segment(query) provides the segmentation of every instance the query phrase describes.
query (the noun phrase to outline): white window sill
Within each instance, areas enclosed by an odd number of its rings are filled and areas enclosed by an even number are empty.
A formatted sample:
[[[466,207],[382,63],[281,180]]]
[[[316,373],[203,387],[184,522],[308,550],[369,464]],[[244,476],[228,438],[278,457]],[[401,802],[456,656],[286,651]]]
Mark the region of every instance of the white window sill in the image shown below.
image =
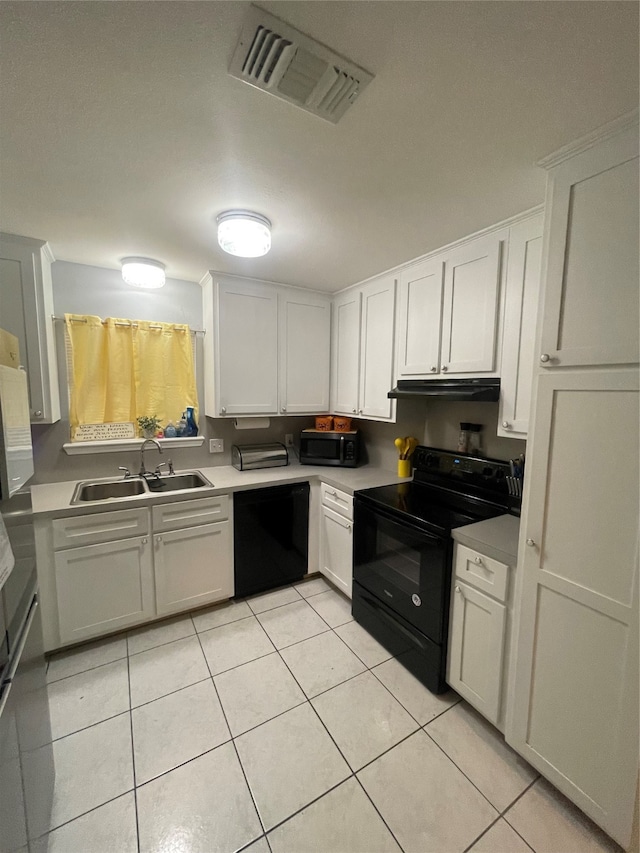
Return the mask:
[[[63,444],[63,449],[67,455],[82,455],[123,452],[140,449],[144,439],[125,439],[101,441],[72,442]],[[205,439],[203,435],[194,437],[164,438],[157,439],[163,448],[191,448],[202,445]]]

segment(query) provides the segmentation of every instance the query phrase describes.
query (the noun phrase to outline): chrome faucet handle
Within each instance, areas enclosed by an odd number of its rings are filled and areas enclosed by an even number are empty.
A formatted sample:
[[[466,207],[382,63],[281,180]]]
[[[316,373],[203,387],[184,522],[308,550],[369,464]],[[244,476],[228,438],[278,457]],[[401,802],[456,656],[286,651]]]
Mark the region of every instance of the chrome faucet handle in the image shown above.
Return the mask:
[[[175,473],[173,465],[172,459],[169,459],[167,465],[168,463],[168,471],[171,476]]]
[[[123,466],[118,466],[118,470],[119,470],[124,472],[124,479],[130,478],[131,474],[128,468]]]
[[[168,466],[166,462],[160,462],[156,467],[154,473],[156,477],[160,477],[161,472],[160,468]]]

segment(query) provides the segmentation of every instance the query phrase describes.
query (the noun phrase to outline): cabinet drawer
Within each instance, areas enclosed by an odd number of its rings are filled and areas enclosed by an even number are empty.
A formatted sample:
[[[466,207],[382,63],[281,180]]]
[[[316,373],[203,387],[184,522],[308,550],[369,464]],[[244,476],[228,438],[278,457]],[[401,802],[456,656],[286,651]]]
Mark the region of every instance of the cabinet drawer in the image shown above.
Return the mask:
[[[118,510],[53,520],[53,540],[55,549],[67,548],[101,543],[113,540],[127,539],[148,533],[149,527],[149,517],[147,508]]]
[[[322,482],[321,486],[322,500],[323,505],[337,512],[353,521],[353,497],[345,492]]]
[[[207,498],[191,500],[185,500],[178,502],[159,505],[152,508],[152,516],[154,533],[166,530],[179,529],[226,520],[229,515],[229,496],[225,494]]]
[[[505,564],[486,556],[479,552],[458,543],[456,547],[455,558],[455,573],[457,577],[465,581],[472,586],[487,593],[499,601],[505,602],[507,595],[509,567]]]

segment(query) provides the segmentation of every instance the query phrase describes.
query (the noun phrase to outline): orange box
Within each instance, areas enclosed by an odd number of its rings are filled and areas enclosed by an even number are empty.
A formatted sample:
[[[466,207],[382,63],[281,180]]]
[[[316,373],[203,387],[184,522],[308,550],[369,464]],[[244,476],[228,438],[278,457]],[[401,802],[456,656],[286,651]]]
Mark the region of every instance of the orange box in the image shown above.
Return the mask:
[[[333,421],[333,416],[317,416],[315,419],[315,429],[319,431],[332,431]]]
[[[0,329],[0,365],[18,368],[20,364],[19,347],[18,338],[4,330]]]
[[[341,417],[335,416],[333,420],[334,420],[334,430],[337,432],[347,432],[351,431],[351,418],[345,417]]]

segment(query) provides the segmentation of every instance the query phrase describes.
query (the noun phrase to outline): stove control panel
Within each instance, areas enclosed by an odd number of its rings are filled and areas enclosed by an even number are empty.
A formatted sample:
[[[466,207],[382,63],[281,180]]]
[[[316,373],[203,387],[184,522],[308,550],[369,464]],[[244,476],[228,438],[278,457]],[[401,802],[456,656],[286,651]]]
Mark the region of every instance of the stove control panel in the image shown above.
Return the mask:
[[[449,482],[453,486],[462,483],[476,486],[488,491],[503,494],[508,492],[507,482],[510,470],[509,463],[501,460],[456,453],[420,445],[414,452],[415,481],[445,485]]]

